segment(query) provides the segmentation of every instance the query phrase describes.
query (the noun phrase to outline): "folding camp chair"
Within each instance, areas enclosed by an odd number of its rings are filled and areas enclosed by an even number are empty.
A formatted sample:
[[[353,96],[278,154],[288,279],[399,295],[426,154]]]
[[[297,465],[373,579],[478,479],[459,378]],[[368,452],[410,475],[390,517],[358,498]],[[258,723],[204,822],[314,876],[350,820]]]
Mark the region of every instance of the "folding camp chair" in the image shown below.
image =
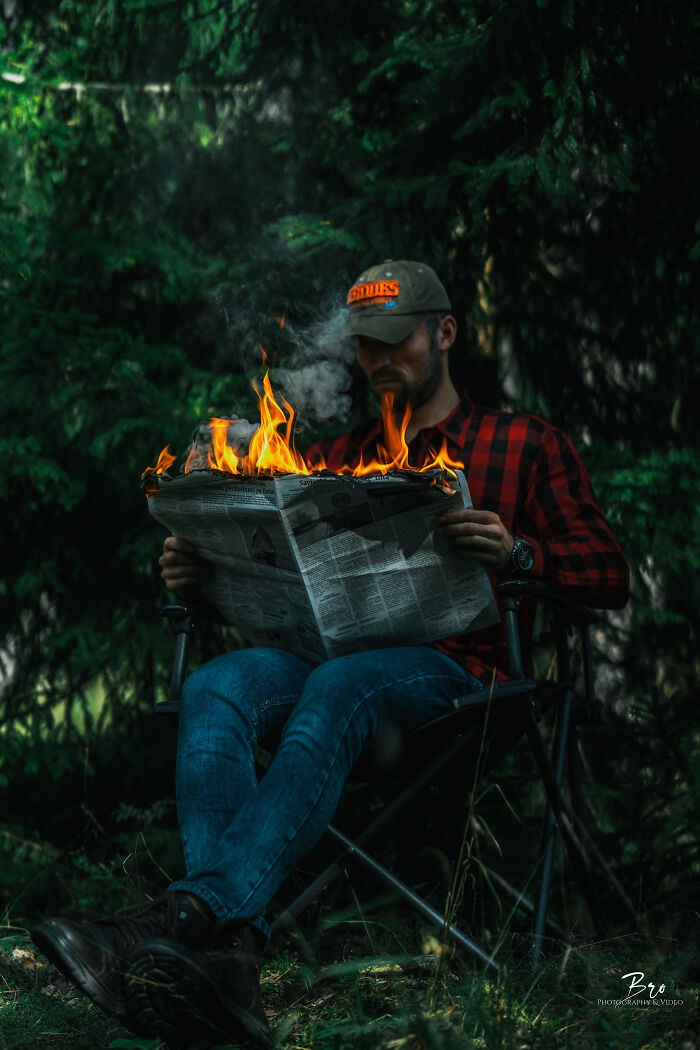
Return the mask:
[[[290,925],[343,871],[347,860],[358,860],[405,899],[416,910],[486,967],[498,972],[498,961],[368,852],[367,844],[456,760],[463,759],[476,737],[483,739],[484,718],[489,718],[489,737],[508,747],[524,733],[546,792],[546,802],[539,855],[539,885],[534,902],[489,868],[488,877],[532,916],[531,967],[538,970],[547,934],[567,943],[568,933],[546,917],[557,830],[561,833],[593,930],[600,932],[596,904],[589,873],[589,861],[581,839],[584,804],[577,740],[577,726],[599,720],[599,702],[595,699],[589,626],[596,615],[537,581],[517,580],[501,582],[496,589],[506,640],[508,679],[494,683],[486,701],[430,720],[406,736],[399,764],[410,770],[409,781],[403,789],[353,841],[332,823],[326,830],[342,852],[271,925],[273,938]],[[534,678],[529,640],[520,638],[518,610],[521,601],[535,602],[549,613],[550,637],[556,651],[557,674],[543,683]],[[188,646],[193,627],[193,614],[187,606],[168,606],[164,611],[175,632],[176,642],[169,698],[155,705],[159,713],[176,712],[186,667]],[[577,693],[572,680],[570,642],[576,628],[582,666],[583,690]],[[555,709],[555,726],[551,759],[547,752],[538,722],[547,709]],[[560,791],[566,771],[572,808],[566,807]],[[360,760],[361,772],[373,763],[372,745]],[[265,766],[272,756],[261,751],[257,757]]]

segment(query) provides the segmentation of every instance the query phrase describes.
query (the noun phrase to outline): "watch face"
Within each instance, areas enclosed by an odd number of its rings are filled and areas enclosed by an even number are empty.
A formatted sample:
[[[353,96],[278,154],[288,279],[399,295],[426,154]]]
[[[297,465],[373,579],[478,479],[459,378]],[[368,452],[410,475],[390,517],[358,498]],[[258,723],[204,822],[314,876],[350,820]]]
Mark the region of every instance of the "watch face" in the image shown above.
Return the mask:
[[[525,540],[518,538],[513,551],[513,559],[518,570],[525,572],[529,571],[532,567],[534,563],[534,557],[531,546]]]

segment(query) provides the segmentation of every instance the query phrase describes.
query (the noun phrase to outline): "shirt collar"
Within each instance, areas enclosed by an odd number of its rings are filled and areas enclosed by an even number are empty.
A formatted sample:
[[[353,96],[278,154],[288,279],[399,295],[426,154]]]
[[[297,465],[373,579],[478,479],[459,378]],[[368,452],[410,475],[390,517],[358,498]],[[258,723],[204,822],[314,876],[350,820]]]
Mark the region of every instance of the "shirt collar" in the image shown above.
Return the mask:
[[[460,397],[456,406],[446,417],[431,428],[426,429],[436,429],[445,436],[452,437],[462,433],[466,424],[470,418],[473,410],[473,404],[466,390],[458,389],[458,393]]]

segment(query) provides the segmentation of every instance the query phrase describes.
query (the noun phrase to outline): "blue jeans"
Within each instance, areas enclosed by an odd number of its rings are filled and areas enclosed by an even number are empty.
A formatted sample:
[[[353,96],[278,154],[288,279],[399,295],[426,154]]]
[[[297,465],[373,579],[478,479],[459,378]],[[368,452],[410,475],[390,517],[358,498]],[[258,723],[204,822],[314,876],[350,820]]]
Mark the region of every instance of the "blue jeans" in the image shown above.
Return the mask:
[[[395,727],[408,730],[436,716],[483,698],[484,685],[447,656],[428,645],[371,650],[331,660],[315,667],[281,649],[253,648],[229,653],[206,663],[185,681],[182,692],[176,777],[178,813],[188,876],[169,888],[194,892],[209,904],[218,920],[248,922],[269,936],[263,912],[278,887],[323,834],[336,808],[345,780],[367,741],[380,732]],[[258,783],[253,763],[256,744],[281,733],[281,742],[269,767]]]

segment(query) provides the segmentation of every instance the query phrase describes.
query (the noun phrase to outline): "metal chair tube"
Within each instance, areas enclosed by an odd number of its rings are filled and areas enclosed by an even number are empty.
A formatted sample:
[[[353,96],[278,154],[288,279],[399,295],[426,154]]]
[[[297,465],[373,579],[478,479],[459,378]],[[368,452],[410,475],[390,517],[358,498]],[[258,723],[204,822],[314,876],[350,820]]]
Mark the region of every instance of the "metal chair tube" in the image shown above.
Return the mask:
[[[495,972],[500,972],[500,967],[492,957],[471,940],[442,914],[430,905],[359,846],[330,824],[327,830],[345,849],[349,855],[356,857],[399,892],[417,911],[440,928],[449,932],[458,944],[469,951],[484,965]]]

